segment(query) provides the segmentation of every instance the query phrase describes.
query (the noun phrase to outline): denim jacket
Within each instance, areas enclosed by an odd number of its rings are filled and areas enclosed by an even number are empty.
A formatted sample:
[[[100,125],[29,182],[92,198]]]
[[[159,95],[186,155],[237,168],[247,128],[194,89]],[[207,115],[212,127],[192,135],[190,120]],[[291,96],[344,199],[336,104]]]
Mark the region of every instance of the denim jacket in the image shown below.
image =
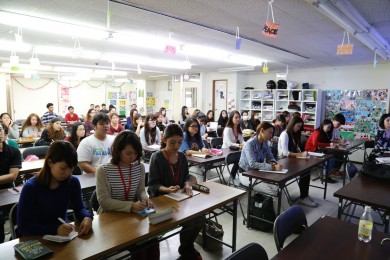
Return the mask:
[[[250,169],[255,169],[270,170],[272,169],[271,162],[277,163],[266,141],[265,142],[259,143],[258,139],[258,135],[256,135],[246,143],[242,151],[239,163],[239,166],[246,171]]]

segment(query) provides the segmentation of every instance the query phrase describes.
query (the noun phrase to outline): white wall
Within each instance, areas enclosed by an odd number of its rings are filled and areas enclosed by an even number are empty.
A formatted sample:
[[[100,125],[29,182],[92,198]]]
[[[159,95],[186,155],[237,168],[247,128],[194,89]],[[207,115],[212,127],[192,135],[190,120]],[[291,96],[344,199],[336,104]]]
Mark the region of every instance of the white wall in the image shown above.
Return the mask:
[[[6,112],[7,110],[7,101],[6,84],[6,75],[2,74],[0,74],[0,113]],[[12,111],[7,111],[10,112]]]
[[[299,83],[299,89],[303,83],[307,82],[310,83],[310,88],[325,90],[336,89],[369,89],[390,88],[390,64],[378,64],[375,70],[372,65],[345,66],[341,67],[330,67],[310,69],[290,70],[288,74],[287,80]],[[260,72],[259,73],[246,75],[244,85],[238,87],[241,88],[248,87],[261,88],[266,88],[266,82],[271,79],[275,80],[276,74],[271,72],[267,74]]]

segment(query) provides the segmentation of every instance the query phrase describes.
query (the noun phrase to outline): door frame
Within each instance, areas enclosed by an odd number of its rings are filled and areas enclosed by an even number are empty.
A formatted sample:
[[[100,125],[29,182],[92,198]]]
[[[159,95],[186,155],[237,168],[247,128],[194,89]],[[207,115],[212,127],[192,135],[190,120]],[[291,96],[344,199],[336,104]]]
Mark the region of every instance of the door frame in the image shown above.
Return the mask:
[[[218,80],[213,80],[212,95],[212,110],[214,114],[214,118],[219,117],[219,115],[216,115],[215,112],[215,92],[216,82],[219,81],[225,81],[226,83],[226,91],[225,96],[226,102],[225,109],[227,112],[227,107],[228,101],[227,103],[228,97],[227,99],[228,95],[228,80],[226,79],[222,79]]]

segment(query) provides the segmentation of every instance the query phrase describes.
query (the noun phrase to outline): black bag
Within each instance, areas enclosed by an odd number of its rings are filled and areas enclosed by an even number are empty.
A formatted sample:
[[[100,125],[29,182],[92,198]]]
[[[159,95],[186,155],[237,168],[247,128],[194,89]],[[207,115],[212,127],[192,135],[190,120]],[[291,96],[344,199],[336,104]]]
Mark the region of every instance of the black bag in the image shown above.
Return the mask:
[[[215,216],[215,221],[210,219],[205,221],[206,233],[207,234],[220,240],[223,241],[224,230],[223,229],[222,225],[218,223],[217,219]],[[207,239],[206,237],[207,243],[207,248],[209,251],[213,251],[222,250],[222,248],[223,244],[216,241],[212,239]],[[204,245],[203,241],[202,230],[198,235],[195,241],[197,243],[202,246]]]
[[[382,182],[390,183],[390,165],[382,164],[377,164],[371,163],[371,164],[364,165],[366,166],[361,170],[362,175],[364,175],[364,176],[376,179]]]
[[[265,219],[269,221],[274,222],[276,218],[276,217],[273,206],[273,201],[272,197],[267,196],[260,194],[256,194],[252,197],[251,202],[250,209],[251,215]],[[270,232],[273,228],[273,224],[260,220],[259,219],[251,218],[250,221],[250,226],[251,228],[265,232]]]
[[[278,84],[277,88],[280,89],[287,89],[287,84],[286,80],[278,80],[277,84]]]
[[[302,89],[309,89],[309,83],[302,83]]]
[[[269,80],[266,84],[266,88],[269,89],[276,89],[276,84],[274,80]]]

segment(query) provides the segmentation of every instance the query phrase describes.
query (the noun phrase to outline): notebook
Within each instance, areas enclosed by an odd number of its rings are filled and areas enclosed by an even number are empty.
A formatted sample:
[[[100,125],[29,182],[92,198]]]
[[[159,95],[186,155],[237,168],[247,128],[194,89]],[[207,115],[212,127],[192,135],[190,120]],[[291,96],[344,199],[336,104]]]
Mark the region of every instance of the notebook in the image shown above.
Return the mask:
[[[209,122],[210,125],[209,126],[210,129],[213,130],[217,130],[218,126],[218,122]]]
[[[74,230],[67,236],[53,235],[45,235],[44,234],[43,239],[55,242],[61,243],[73,240],[74,238],[78,236],[78,232]]]
[[[283,169],[281,170],[260,170],[258,171],[264,172],[277,173],[282,174],[286,174],[288,171],[288,169]]]
[[[191,156],[195,157],[204,158],[208,158],[212,157],[212,155],[204,154],[192,154]]]
[[[183,193],[180,189],[178,192],[174,193],[165,194],[164,196],[168,197],[177,201],[181,201],[185,199],[192,197],[190,196],[185,193]],[[195,196],[199,194],[201,193],[197,191],[195,191],[193,190],[193,195],[191,196]]]

